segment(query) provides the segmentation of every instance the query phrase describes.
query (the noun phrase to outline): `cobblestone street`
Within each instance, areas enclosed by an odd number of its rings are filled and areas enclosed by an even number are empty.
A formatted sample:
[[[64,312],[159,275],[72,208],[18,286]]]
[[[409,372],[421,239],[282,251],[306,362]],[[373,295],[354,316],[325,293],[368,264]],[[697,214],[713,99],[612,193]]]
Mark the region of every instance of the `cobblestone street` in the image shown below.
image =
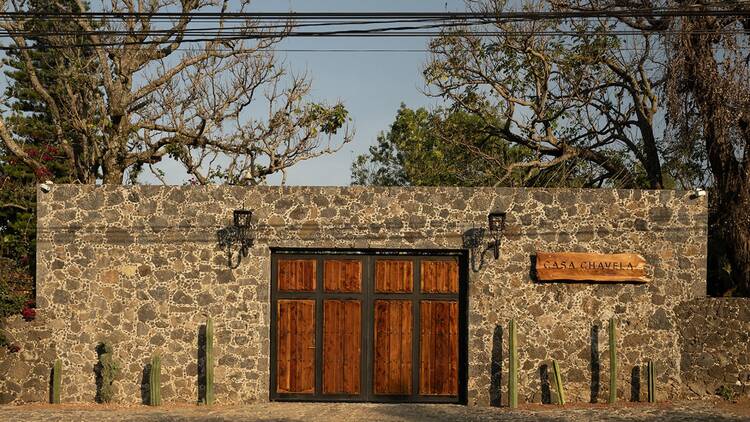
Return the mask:
[[[255,405],[207,408],[189,405],[168,405],[156,409],[144,406],[63,405],[59,406],[45,405],[0,406],[0,420],[5,421],[184,421],[296,421],[304,422],[323,421],[479,421],[496,420],[526,422],[539,421],[715,421],[723,422],[738,421],[750,421],[750,403],[735,404],[713,401],[692,401],[667,404],[648,405],[644,404],[623,404],[612,407],[605,405],[574,405],[561,408],[551,405],[544,406],[536,405],[525,406],[513,411],[506,408],[469,407],[450,405],[312,403],[263,403]]]

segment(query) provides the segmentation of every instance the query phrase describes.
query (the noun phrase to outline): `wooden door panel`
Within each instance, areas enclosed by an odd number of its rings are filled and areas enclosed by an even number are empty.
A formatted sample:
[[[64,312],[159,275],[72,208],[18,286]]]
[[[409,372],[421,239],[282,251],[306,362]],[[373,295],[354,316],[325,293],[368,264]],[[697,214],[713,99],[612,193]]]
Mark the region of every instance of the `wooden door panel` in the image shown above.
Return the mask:
[[[277,314],[277,392],[284,393],[314,393],[315,389],[315,300],[278,300]]]
[[[423,260],[421,264],[421,289],[423,293],[458,293],[458,265],[457,261],[453,260],[437,261],[439,260]]]
[[[357,395],[360,391],[361,345],[361,304],[359,300],[324,300],[323,330],[323,394],[348,394]]]
[[[327,292],[361,292],[361,283],[362,265],[360,260],[326,260],[324,263],[324,290]]]
[[[278,269],[277,267],[278,291],[307,291],[311,292],[315,290],[317,274],[316,271],[316,259],[278,259]]]
[[[420,344],[419,395],[458,395],[458,301],[434,301],[426,300],[420,302]]]
[[[461,401],[459,371],[459,282],[465,263],[452,256],[423,256],[403,254],[353,254],[343,255],[298,253],[294,254],[274,254],[272,261],[274,266],[271,297],[273,319],[271,375],[272,400],[330,401],[343,400],[455,403]]]
[[[377,260],[375,266],[375,291],[379,293],[405,293],[412,292],[413,288],[413,266],[412,261],[400,260]]]
[[[375,300],[374,305],[374,378],[373,382],[375,395],[409,395],[412,391],[412,302],[407,300]]]

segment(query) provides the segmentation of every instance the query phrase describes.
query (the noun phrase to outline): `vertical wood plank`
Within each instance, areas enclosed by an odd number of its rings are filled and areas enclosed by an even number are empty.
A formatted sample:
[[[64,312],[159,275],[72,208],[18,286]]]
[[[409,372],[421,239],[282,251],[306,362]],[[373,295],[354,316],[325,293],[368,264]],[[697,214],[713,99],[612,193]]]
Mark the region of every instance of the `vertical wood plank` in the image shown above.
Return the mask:
[[[411,302],[407,300],[375,300],[375,335],[374,378],[373,382],[375,395],[411,395],[412,339],[412,309]]]
[[[362,264],[361,260],[349,259],[347,260],[325,260],[324,265],[324,290],[327,292],[361,292],[361,272]]]
[[[419,392],[423,395],[443,395],[456,396],[458,391],[458,301],[431,301],[427,300],[420,303],[420,375]]]
[[[332,357],[336,351],[337,336],[335,336],[333,309],[333,305],[331,301],[326,300],[324,303],[323,330],[323,379],[324,393],[331,391],[335,391],[335,376],[334,365],[332,365]]]
[[[280,303],[278,304],[277,323],[277,391],[289,391],[290,387],[290,375],[289,370],[291,357],[289,344],[291,339],[290,330],[290,325],[291,319],[288,314],[289,310],[289,306],[284,306]]]
[[[299,375],[299,390],[306,393],[314,393],[315,387],[315,301],[299,301],[297,305],[300,310],[297,322],[300,325],[301,341],[298,342],[302,365]]]
[[[277,391],[285,393],[314,393],[315,356],[315,315],[314,311],[315,305],[315,300],[278,300],[277,308]]]
[[[351,301],[346,301],[342,318],[344,323],[343,361],[342,380],[342,391],[348,394],[360,394],[360,388],[361,348],[361,302],[353,300]]]
[[[458,302],[450,302],[449,311],[450,309],[450,319],[448,325],[450,338],[448,343],[452,345],[450,348],[450,354],[449,363],[450,361],[449,372],[451,375],[449,378],[448,393],[455,396],[458,392],[458,310]]]
[[[278,291],[314,291],[316,287],[316,260],[312,259],[279,259],[277,262],[277,269]]]
[[[455,260],[447,260],[443,261],[433,260],[423,260],[421,263],[421,290],[425,293],[458,293],[458,262]]]
[[[323,353],[323,394],[359,394],[360,389],[361,325],[361,304],[359,300],[324,300]]]
[[[402,343],[401,338],[401,312],[402,308],[399,303],[392,303],[388,312],[389,353],[388,387],[388,392],[401,391],[400,380],[401,351],[400,348]]]
[[[375,291],[381,293],[407,293],[412,291],[413,287],[413,268],[412,261],[398,260],[377,260],[375,266]]]

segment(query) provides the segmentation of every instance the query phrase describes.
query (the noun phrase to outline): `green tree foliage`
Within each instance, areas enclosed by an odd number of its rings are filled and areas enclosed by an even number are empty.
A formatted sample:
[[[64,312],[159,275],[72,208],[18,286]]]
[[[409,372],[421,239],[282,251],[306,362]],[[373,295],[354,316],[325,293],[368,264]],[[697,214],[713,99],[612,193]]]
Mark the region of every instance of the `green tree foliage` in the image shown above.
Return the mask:
[[[16,295],[29,295],[33,289],[33,283],[36,224],[35,207],[36,195],[35,186],[38,181],[50,180],[58,182],[69,181],[72,170],[60,147],[55,134],[56,129],[46,102],[32,86],[32,81],[24,63],[24,58],[18,48],[12,47],[6,53],[6,69],[4,73],[9,82],[4,95],[11,100],[6,103],[5,121],[16,142],[24,152],[38,162],[40,166],[33,168],[10,152],[4,143],[0,144],[0,232],[0,258],[7,266],[0,277]],[[70,60],[65,59],[71,51],[61,54],[60,50],[51,48],[46,38],[30,37],[27,41],[36,48],[27,51],[29,61],[33,66],[39,82],[45,86],[62,86],[57,82],[62,78],[69,78],[77,73],[72,71]],[[48,31],[53,28],[75,30],[76,26],[70,23],[55,26],[49,21],[32,17],[26,25],[33,31]],[[60,4],[46,0],[31,0],[28,5],[31,13],[52,13],[60,11]],[[74,83],[70,86],[80,89],[75,94],[79,96],[86,95],[82,87]],[[59,92],[59,88],[50,92],[52,96],[60,97],[69,94]],[[63,127],[68,136],[74,133],[67,122]],[[91,54],[84,50],[73,50],[74,54]],[[76,3],[68,0],[67,4],[72,7]]]
[[[588,177],[587,163],[572,160],[554,168],[540,169],[534,166],[518,165],[533,158],[534,152],[524,146],[514,145],[496,134],[484,118],[462,110],[443,110],[428,111],[424,108],[413,110],[402,104],[389,131],[379,135],[376,144],[370,147],[368,153],[358,156],[352,166],[352,183],[356,185],[403,186],[580,186],[585,184]]]
[[[397,186],[411,185],[416,186],[477,186],[493,184],[504,169],[495,165],[498,160],[509,162],[518,160],[521,154],[528,153],[521,148],[510,148],[507,142],[486,132],[482,121],[475,116],[461,111],[453,112],[439,110],[431,112],[422,107],[414,111],[402,104],[389,131],[378,136],[377,144],[369,148],[369,153],[358,157],[352,167],[353,184],[366,185]],[[474,149],[492,157],[492,161],[478,159],[475,153],[465,146],[469,142]]]
[[[505,141],[484,132],[482,122],[477,118],[465,112],[428,111],[424,108],[413,110],[402,104],[389,131],[378,136],[377,144],[369,148],[369,153],[358,157],[352,167],[353,184],[391,186],[439,186],[443,185],[472,186],[492,184],[501,169],[492,166],[490,162],[479,160],[460,143],[456,142],[458,136],[470,142],[476,149],[511,161],[524,152],[520,148],[510,149]]]

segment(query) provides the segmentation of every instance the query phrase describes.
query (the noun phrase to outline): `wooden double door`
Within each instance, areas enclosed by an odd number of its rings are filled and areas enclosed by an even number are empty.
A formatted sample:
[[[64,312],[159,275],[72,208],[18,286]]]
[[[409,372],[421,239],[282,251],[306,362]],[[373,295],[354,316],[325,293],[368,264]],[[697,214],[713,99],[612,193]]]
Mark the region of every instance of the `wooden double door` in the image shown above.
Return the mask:
[[[464,256],[459,254],[434,255],[374,254],[311,254],[273,253],[272,258],[271,383],[271,400],[444,402],[461,403],[465,401],[466,355]]]

